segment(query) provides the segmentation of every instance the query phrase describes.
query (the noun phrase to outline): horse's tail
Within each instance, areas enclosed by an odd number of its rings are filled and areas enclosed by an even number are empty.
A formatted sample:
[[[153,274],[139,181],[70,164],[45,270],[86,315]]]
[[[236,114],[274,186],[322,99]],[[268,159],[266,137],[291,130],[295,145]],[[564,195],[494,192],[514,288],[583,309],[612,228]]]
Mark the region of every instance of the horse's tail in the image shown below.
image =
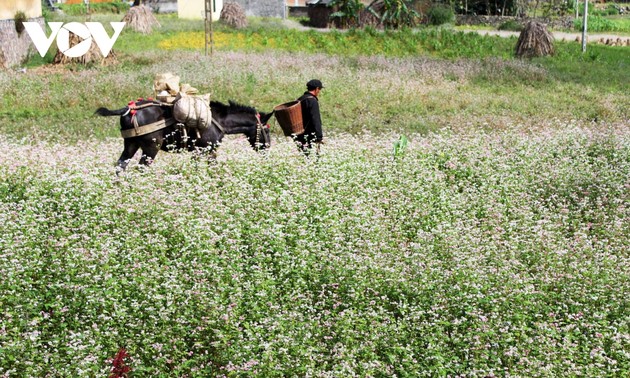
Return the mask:
[[[104,107],[101,107],[96,110],[94,114],[97,114],[101,116],[120,116],[125,114],[130,111],[128,107],[127,107],[115,110],[110,110]]]

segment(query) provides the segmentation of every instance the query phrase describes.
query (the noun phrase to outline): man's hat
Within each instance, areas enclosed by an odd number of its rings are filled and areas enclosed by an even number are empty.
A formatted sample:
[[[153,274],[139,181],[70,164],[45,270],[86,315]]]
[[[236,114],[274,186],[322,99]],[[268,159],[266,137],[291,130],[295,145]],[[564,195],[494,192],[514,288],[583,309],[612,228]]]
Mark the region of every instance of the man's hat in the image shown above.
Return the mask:
[[[325,88],[324,87],[321,81],[316,79],[314,79],[309,81],[308,81],[306,85],[308,89],[323,88]]]

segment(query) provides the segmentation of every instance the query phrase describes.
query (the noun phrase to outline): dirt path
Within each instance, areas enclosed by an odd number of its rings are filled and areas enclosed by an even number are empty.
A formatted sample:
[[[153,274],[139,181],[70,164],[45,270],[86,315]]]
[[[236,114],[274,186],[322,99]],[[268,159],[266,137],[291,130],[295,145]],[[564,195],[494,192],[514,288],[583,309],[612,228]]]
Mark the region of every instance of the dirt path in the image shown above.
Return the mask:
[[[610,44],[614,42],[617,45],[630,46],[630,36],[624,36],[609,34],[604,34],[595,33],[591,34],[587,34],[587,43],[595,43]],[[494,35],[504,37],[509,37],[514,36],[518,38],[521,32],[489,30],[462,30],[465,32],[475,32],[482,35]],[[556,41],[581,41],[582,36],[581,33],[570,33],[551,31]]]

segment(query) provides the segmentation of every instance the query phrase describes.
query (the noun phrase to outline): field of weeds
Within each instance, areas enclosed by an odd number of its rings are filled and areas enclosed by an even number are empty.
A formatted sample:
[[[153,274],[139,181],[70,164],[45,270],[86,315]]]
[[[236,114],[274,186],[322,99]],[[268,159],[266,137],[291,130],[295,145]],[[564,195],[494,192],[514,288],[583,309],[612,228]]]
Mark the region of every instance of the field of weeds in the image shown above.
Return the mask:
[[[444,59],[433,56],[351,56],[304,52],[220,50],[210,59],[195,51],[150,49],[121,49],[118,65],[103,67],[30,67],[24,72],[0,72],[0,376],[5,377],[285,377],[557,377],[562,376],[625,377],[630,373],[628,295],[630,291],[629,216],[630,139],[627,82],[605,81],[577,73],[576,67],[623,78],[616,48],[601,49],[597,59],[519,61],[505,57]],[[300,95],[307,80],[316,77],[325,82],[321,102],[327,142],[316,157],[304,158],[275,125],[272,149],[263,154],[254,153],[242,137],[229,136],[222,145],[215,164],[192,160],[189,154],[159,153],[151,169],[140,169],[134,161],[122,176],[113,172],[122,148],[116,120],[93,116],[96,107],[122,108],[130,99],[150,96],[155,74],[169,71],[222,102],[231,99],[265,110]],[[127,34],[120,46],[131,46],[136,35]],[[409,141],[405,148],[396,144],[403,133]]]

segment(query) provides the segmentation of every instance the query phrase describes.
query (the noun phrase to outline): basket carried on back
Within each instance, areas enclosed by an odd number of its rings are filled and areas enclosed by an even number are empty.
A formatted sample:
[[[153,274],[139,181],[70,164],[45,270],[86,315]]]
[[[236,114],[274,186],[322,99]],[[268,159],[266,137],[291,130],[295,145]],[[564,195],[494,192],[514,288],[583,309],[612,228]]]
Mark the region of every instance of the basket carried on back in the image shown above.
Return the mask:
[[[298,135],[304,134],[304,130],[302,116],[300,101],[297,100],[278,105],[274,109],[274,114],[283,131],[285,136]]]

